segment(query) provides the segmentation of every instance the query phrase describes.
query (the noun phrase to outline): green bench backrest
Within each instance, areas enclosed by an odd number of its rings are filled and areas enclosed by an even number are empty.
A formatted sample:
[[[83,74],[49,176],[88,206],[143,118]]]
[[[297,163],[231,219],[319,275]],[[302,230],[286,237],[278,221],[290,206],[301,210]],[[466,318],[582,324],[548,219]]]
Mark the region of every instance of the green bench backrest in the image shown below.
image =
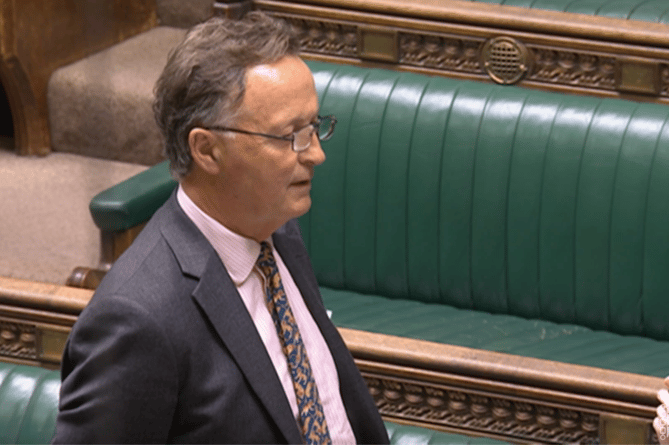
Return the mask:
[[[17,365],[0,362],[0,444],[43,444],[50,443],[55,430],[60,384],[60,376],[59,372],[26,365]]]
[[[592,328],[669,339],[668,293],[669,279],[669,106],[556,94],[519,88],[310,61],[321,100],[321,114],[335,114],[339,121],[333,139],[323,144],[328,160],[317,168],[312,191],[313,208],[299,220],[320,285],[388,296],[585,325]]]
[[[665,0],[470,0],[479,3],[489,3],[502,5],[576,13],[598,16],[662,23],[669,23],[669,3]]]

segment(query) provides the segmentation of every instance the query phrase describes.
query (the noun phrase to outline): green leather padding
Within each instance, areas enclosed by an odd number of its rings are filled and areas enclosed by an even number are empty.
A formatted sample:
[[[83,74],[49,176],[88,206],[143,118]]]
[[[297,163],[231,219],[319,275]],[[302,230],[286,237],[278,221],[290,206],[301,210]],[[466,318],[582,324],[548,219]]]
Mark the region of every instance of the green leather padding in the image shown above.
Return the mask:
[[[659,377],[665,377],[668,369],[669,343],[641,336],[625,336],[605,331],[596,331],[579,325],[524,318],[503,314],[492,314],[481,311],[458,309],[452,306],[383,297],[321,287],[321,291],[325,305],[332,313],[332,320],[336,326],[396,336],[555,361]]]
[[[60,372],[24,365],[17,365],[0,362],[0,444],[45,444],[50,442],[55,431],[60,384]]]
[[[481,3],[488,3],[529,8],[575,13],[615,18],[627,19],[661,23],[669,23],[669,5],[666,0],[469,0]]]
[[[519,88],[310,61],[321,102],[321,114],[335,114],[339,121],[332,139],[322,144],[328,160],[317,168],[312,190],[312,209],[299,220],[319,283],[324,287],[509,315],[585,326],[591,329],[669,340],[669,312],[666,295],[669,288],[669,143],[669,108],[663,105],[550,93]]]
[[[168,161],[164,161],[120,183],[97,194],[90,202],[89,209],[95,223],[102,231],[119,231],[128,229],[147,221],[166,200],[174,189],[177,183],[170,175]]]
[[[324,114],[335,114],[339,121],[332,139],[322,144],[328,160],[317,168],[312,190],[312,209],[299,221],[325,300],[330,306],[340,298],[358,310],[359,324],[352,324],[335,310],[335,324],[403,336],[402,325],[411,337],[647,374],[664,375],[669,352],[656,339],[669,340],[669,311],[666,298],[669,280],[669,107],[655,104],[557,94],[512,87],[310,61]],[[163,163],[126,182],[107,199],[90,204],[99,227],[115,231],[145,221],[170,194],[175,184]],[[472,343],[463,343],[456,320],[477,320],[468,331]],[[426,318],[415,322],[402,318],[415,309]],[[387,311],[395,312],[391,322],[378,317]],[[613,348],[597,349],[598,341]],[[333,297],[336,289],[350,291]]]
[[[420,445],[437,445],[500,445],[509,443],[493,439],[480,437],[473,437],[450,433],[441,432],[429,429],[406,425],[397,424],[390,422],[384,422],[390,439],[390,445],[407,445],[411,444]]]

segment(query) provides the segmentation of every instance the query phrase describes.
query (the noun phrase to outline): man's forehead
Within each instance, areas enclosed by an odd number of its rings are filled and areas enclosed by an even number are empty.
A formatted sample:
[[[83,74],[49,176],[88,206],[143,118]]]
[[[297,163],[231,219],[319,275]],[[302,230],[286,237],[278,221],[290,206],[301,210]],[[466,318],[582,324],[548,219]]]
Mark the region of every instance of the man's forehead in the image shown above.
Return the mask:
[[[313,118],[312,114],[318,114],[318,99],[315,88],[313,76],[309,68],[298,56],[287,56],[274,63],[256,65],[248,69],[246,73],[246,92],[244,98],[244,114],[248,114],[246,118],[255,121],[260,120],[267,125],[270,115],[273,121],[284,123],[294,120],[308,120]]]
[[[268,81],[277,82],[281,80],[279,71],[276,66],[265,64],[253,66],[248,70],[247,75],[258,76],[258,77]]]
[[[249,67],[246,72],[246,76],[247,82],[252,79],[256,81],[272,83],[284,83],[289,82],[300,76],[306,76],[313,82],[313,76],[310,70],[304,61],[300,58],[296,56],[286,56],[272,63],[268,63],[256,65]]]

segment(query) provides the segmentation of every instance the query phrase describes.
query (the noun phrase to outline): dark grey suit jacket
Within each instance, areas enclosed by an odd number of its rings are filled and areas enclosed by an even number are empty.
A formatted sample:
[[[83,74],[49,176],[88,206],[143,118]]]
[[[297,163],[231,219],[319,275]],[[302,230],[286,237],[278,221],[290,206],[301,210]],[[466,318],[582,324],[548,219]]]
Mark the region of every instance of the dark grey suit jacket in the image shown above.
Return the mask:
[[[54,443],[144,443],[300,443],[300,433],[279,380],[252,320],[216,252],[178,205],[174,193],[106,276],[73,328],[63,355],[60,406]],[[296,221],[291,221],[273,235],[274,242],[303,296],[329,347],[337,367],[343,401],[358,443],[388,443],[386,431],[365,384],[339,334],[327,316]]]

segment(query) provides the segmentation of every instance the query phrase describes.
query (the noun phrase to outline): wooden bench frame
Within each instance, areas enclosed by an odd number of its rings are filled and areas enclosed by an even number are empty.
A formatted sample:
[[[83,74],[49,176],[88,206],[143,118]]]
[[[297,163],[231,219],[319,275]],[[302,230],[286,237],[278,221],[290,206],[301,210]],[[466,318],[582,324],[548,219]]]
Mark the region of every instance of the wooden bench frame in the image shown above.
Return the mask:
[[[457,0],[372,0],[361,2],[354,0],[315,0],[299,1],[253,0],[253,7],[290,21],[302,34],[304,56],[325,61],[383,67],[472,80],[521,85],[527,87],[576,94],[584,94],[663,103],[669,103],[669,25],[663,24]],[[218,1],[218,11],[224,11],[225,2]],[[509,52],[509,56],[499,56],[499,49]]]
[[[452,432],[489,437],[520,443],[592,443],[598,440],[602,443],[657,443],[651,424],[657,402],[654,395],[662,386],[662,379],[658,378],[517,356],[341,328],[341,333],[366,381],[384,419],[396,422]],[[0,360],[54,368],[58,366],[66,338],[78,315],[94,293],[90,290],[0,277]]]

